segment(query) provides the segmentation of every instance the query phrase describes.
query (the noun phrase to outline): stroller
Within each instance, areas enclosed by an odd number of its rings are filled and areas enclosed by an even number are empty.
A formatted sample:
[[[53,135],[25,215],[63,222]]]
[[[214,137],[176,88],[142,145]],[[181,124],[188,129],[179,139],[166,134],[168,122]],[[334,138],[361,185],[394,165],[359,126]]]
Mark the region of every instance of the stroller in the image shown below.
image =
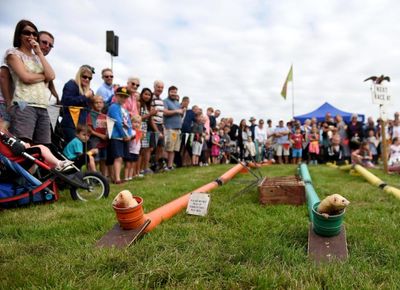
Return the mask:
[[[7,208],[25,205],[32,203],[44,202],[50,202],[58,199],[58,195],[54,193],[51,189],[47,188],[47,184],[44,184],[32,175],[16,162],[11,161],[0,152],[0,208]]]
[[[0,207],[9,207],[22,205],[39,202],[46,202],[58,200],[59,189],[69,188],[72,199],[86,201],[109,196],[109,185],[107,179],[97,172],[89,172],[83,173],[75,166],[70,166],[67,170],[59,171],[52,168],[41,159],[40,153],[35,153],[29,154],[22,143],[14,137],[0,131]],[[33,177],[26,168],[31,168],[33,164],[37,168]]]

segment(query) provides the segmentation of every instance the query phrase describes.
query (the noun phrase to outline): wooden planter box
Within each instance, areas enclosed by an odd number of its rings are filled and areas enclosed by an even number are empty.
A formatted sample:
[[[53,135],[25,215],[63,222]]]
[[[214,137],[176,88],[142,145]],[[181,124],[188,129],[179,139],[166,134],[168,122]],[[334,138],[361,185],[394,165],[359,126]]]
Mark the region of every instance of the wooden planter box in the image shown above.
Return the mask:
[[[269,204],[284,204],[301,205],[306,202],[304,182],[297,176],[285,176],[281,177],[265,177],[261,182],[258,187],[259,193],[259,200],[260,204],[264,205]]]

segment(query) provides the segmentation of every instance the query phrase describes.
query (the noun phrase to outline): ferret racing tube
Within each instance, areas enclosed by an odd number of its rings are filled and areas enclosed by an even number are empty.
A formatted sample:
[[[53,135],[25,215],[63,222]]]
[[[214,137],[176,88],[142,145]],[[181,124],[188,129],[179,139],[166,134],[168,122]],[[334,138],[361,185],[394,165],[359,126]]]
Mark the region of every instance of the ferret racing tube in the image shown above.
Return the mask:
[[[305,183],[306,196],[308,213],[309,213],[309,218],[312,223],[313,221],[313,208],[316,203],[320,202],[320,200],[318,196],[311,183]]]
[[[312,180],[308,170],[308,168],[306,164],[302,163],[300,166],[300,174],[302,178],[305,183],[312,183]]]
[[[307,165],[303,163],[303,164],[300,165],[300,173],[305,184],[306,197],[309,216],[310,221],[313,222],[313,208],[316,203],[320,202],[320,200],[316,192],[313,187],[312,182],[311,176],[310,176]]]
[[[339,169],[343,171],[350,171],[351,170],[353,166],[350,164],[349,165],[345,165],[339,166]]]
[[[225,184],[230,180],[237,174],[242,171],[244,165],[238,164],[232,168],[222,175],[221,176],[218,180],[221,180],[223,184]],[[247,171],[248,173],[248,170]]]
[[[370,183],[375,186],[380,187],[385,184],[383,181],[374,175],[366,169],[360,165],[356,164],[355,166],[354,164],[354,169],[360,174]]]
[[[187,207],[189,200],[190,194],[193,192],[209,192],[217,187],[226,183],[242,170],[243,165],[237,164],[217,179],[182,196],[154,210],[145,215],[145,219],[150,219],[151,221],[147,228],[146,227],[145,232],[149,232],[159,225],[163,221],[168,219],[172,217],[178,213],[182,210]]]
[[[400,190],[394,187],[390,186],[386,186],[382,189],[386,192],[392,194],[397,198],[400,199]]]
[[[354,168],[357,172],[361,174],[368,182],[382,189],[386,192],[394,195],[395,197],[400,199],[400,190],[394,187],[390,186],[389,186],[383,181],[374,175],[366,169],[360,165],[355,165]]]

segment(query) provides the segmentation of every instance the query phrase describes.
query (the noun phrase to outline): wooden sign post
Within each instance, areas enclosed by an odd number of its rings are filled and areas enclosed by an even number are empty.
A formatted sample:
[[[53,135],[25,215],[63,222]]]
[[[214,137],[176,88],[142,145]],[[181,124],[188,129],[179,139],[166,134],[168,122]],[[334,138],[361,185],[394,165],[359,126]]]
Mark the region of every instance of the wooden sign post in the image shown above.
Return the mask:
[[[380,117],[382,121],[381,127],[382,147],[381,145],[382,157],[383,167],[385,173],[388,173],[388,159],[387,150],[386,127],[386,122],[387,118],[386,113],[386,105],[390,103],[392,97],[388,93],[388,88],[380,84],[373,84],[372,91],[372,100],[374,104],[379,104],[380,112]]]

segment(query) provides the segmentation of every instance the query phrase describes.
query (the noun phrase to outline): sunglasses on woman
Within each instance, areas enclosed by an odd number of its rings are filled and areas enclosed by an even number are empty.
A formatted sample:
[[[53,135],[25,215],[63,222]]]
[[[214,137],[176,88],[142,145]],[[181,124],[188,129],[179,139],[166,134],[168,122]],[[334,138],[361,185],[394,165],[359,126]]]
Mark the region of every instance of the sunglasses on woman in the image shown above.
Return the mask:
[[[92,80],[92,77],[84,75],[81,76],[81,77],[86,80]]]
[[[34,31],[24,30],[20,33],[23,35],[28,36],[33,35],[31,36],[37,37],[38,35],[38,33]]]

